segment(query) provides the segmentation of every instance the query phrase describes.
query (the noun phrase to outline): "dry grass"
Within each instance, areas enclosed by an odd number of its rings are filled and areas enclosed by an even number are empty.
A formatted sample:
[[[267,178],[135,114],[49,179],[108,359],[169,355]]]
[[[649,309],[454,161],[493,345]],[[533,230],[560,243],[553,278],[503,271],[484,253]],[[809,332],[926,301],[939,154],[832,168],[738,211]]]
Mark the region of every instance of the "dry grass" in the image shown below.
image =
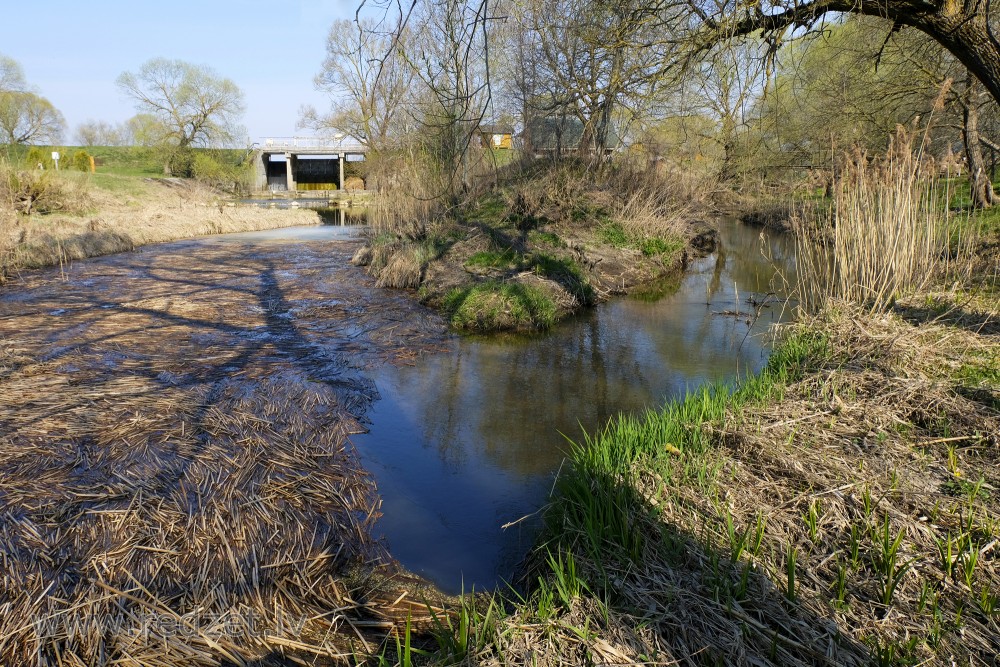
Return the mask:
[[[611,217],[622,225],[628,235],[637,238],[682,238],[686,235],[688,224],[698,205],[698,199],[690,197],[683,182],[675,179],[674,175],[666,176],[647,171],[633,172],[626,169],[615,170],[609,179],[608,187],[620,195],[613,200]]]
[[[866,306],[874,311],[884,310],[898,298],[916,293],[939,277],[953,253],[967,254],[973,239],[961,239],[955,248],[950,248],[950,229],[955,226],[948,209],[948,192],[936,176],[925,176],[921,171],[920,150],[913,147],[913,137],[901,128],[885,156],[873,160],[860,151],[847,156],[836,184],[830,217],[809,220],[796,215],[793,225],[797,240],[798,297],[801,307],[812,313],[819,312],[830,299],[840,299]]]
[[[922,304],[909,304],[902,313],[876,314],[845,306],[793,326],[785,335],[806,342],[802,352],[786,358],[784,371],[723,402],[697,394],[671,417],[625,418],[594,439],[575,459],[583,474],[571,495],[557,499],[549,539],[535,554],[532,592],[509,618],[483,640],[467,664],[896,665],[993,665],[1000,647],[1000,376],[970,383],[963,372],[969,364],[1000,359],[1000,311],[978,309],[939,294],[935,314],[929,320]]]
[[[276,210],[231,206],[221,202],[215,192],[204,187],[178,181],[148,182],[135,181],[128,192],[112,193],[90,186],[85,186],[86,206],[74,213],[59,212],[46,214],[19,215],[0,207],[0,282],[21,270],[56,265],[64,265],[74,260],[128,251],[143,245],[209,234],[259,230],[319,223],[315,212],[304,210]],[[69,179],[74,183],[85,179],[79,173],[56,177]]]
[[[64,281],[52,272],[24,275],[17,294],[0,295],[0,598],[0,663],[7,665],[140,665],[311,664],[316,660],[349,661],[353,655],[374,652],[398,624],[431,625],[426,600],[438,597],[421,582],[401,575],[369,531],[378,510],[378,499],[348,440],[376,392],[357,370],[382,358],[405,361],[440,335],[441,325],[413,315],[414,304],[380,290],[346,262],[354,246],[334,243],[267,249],[214,243],[202,246],[170,245],[138,255],[120,255],[74,266]]]

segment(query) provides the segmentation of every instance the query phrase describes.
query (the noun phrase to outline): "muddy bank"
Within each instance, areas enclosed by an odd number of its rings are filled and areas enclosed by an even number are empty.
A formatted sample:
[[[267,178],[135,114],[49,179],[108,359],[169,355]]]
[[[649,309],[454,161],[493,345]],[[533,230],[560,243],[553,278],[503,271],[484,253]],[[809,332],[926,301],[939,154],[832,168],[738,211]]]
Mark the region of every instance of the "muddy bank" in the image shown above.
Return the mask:
[[[373,289],[373,281],[347,263],[358,244],[341,240],[303,244],[247,244],[213,239],[175,243],[76,264],[70,268],[25,274],[0,289],[0,662],[7,664],[96,664],[111,661],[202,666],[259,659],[278,665],[285,654],[332,658],[375,649],[397,622],[411,615],[418,626],[430,624],[425,601],[440,599],[421,582],[401,572],[369,531],[380,505],[371,479],[361,468],[348,436],[363,431],[365,414],[377,394],[365,370],[386,363],[408,363],[422,351],[448,345],[442,320],[403,295]]]

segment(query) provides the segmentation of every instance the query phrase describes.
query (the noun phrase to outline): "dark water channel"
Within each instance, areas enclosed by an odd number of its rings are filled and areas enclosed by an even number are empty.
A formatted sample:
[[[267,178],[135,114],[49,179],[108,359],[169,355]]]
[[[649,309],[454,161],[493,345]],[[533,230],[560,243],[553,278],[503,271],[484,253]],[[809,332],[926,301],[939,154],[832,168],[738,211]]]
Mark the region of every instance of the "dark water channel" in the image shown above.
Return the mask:
[[[777,298],[783,283],[776,273],[779,267],[790,282],[794,268],[792,244],[732,222],[721,221],[719,252],[695,261],[684,278],[656,299],[621,298],[611,301],[541,337],[463,338],[447,352],[423,357],[410,367],[383,367],[374,378],[381,397],[370,412],[371,432],[353,439],[368,469],[374,474],[383,500],[383,516],[378,523],[395,558],[449,592],[489,589],[508,578],[532,544],[539,522],[537,511],[546,502],[570,438],[598,428],[618,413],[642,411],[708,382],[730,379],[759,369],[766,361],[768,325],[787,317],[789,309]]]

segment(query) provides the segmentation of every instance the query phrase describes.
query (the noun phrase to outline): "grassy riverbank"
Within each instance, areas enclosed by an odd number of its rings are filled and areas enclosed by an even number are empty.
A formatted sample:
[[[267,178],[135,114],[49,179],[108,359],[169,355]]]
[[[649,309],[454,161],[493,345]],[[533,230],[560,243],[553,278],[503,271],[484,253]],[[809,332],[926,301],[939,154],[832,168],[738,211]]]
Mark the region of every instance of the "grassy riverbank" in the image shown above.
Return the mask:
[[[189,181],[177,179],[149,179],[117,174],[85,174],[70,172],[24,173],[0,164],[0,283],[23,269],[65,264],[74,260],[132,250],[139,246],[207,234],[249,231],[318,223],[316,212],[301,210],[269,210],[227,206],[217,192]]]
[[[615,294],[621,294],[682,271],[690,255],[712,249],[715,239],[707,224],[697,221],[697,209],[676,184],[644,172],[599,170],[569,161],[554,167],[548,162],[511,165],[502,172],[495,185],[452,210],[419,211],[410,209],[404,217],[392,210],[399,202],[385,199],[373,207],[374,232],[368,245],[355,256],[355,263],[365,266],[382,287],[417,288],[421,301],[446,313],[454,327],[471,331],[548,330],[557,320]]]
[[[524,594],[502,593],[466,604],[459,621],[440,632],[428,658],[432,664],[464,664],[907,665],[995,665],[1000,646],[1000,238],[977,216],[954,219],[935,211],[937,198],[906,195],[929,191],[904,158],[860,166],[834,204],[841,217],[818,237],[799,236],[800,294],[809,294],[808,315],[778,331],[778,344],[765,370],[732,386],[709,386],[640,416],[624,415],[574,446],[546,515],[546,528],[522,578]],[[894,234],[877,233],[891,219]]]
[[[995,290],[973,296],[963,293],[936,294],[876,316],[842,305],[787,328],[765,371],[732,387],[708,387],[642,416],[623,416],[573,449],[571,471],[561,474],[554,503],[547,510],[547,528],[524,578],[529,593],[469,601],[457,624],[431,647],[432,664],[642,664],[908,665],[992,664],[1000,650],[1000,441],[1000,323]],[[512,611],[503,617],[501,597]]]

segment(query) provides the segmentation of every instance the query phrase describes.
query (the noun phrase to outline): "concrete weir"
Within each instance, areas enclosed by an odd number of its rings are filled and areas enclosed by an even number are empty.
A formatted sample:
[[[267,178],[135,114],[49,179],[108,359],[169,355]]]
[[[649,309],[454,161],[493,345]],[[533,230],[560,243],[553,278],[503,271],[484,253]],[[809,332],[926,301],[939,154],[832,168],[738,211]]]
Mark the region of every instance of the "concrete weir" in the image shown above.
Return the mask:
[[[294,137],[290,138],[267,138],[255,146],[253,155],[256,168],[256,189],[261,192],[284,193],[310,192],[317,195],[345,190],[346,162],[363,161],[367,149],[363,145],[336,139]]]

